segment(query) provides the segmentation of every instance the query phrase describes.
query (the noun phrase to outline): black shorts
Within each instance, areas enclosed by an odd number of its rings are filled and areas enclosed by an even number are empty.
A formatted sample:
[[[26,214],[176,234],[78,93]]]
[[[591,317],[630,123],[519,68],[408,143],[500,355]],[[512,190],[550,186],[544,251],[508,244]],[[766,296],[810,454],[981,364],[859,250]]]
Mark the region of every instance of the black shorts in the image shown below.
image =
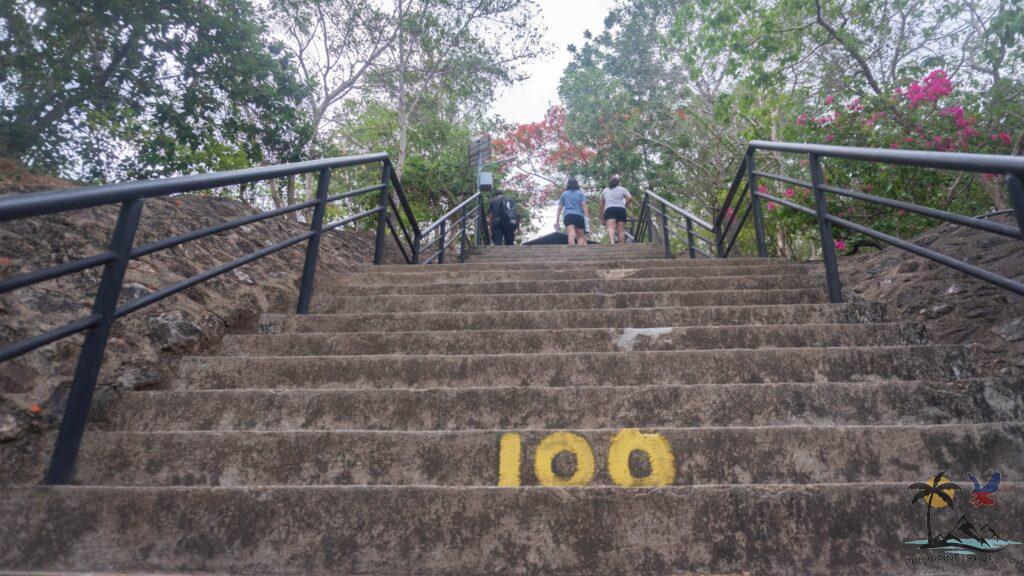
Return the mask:
[[[581,230],[585,229],[586,224],[583,216],[578,214],[563,214],[563,226],[573,226]]]
[[[625,207],[607,207],[604,212],[604,220],[606,221],[615,219],[618,222],[627,222],[627,212]]]

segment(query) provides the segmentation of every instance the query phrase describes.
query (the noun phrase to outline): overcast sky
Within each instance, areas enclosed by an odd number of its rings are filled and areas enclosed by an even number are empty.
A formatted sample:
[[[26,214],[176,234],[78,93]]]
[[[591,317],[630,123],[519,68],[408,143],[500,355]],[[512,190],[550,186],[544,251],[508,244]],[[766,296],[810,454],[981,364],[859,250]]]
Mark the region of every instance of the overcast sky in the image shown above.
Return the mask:
[[[558,83],[564,69],[571,59],[566,47],[570,44],[582,45],[584,41],[584,31],[589,30],[596,35],[602,31],[604,19],[611,7],[615,4],[615,0],[538,0],[546,27],[546,38],[553,51],[546,59],[534,63],[527,68],[529,79],[505,90],[493,105],[492,112],[511,122],[523,123],[541,120],[549,105],[558,102]]]
[[[572,58],[566,47],[571,44],[581,46],[584,41],[584,31],[588,30],[595,35],[602,31],[604,19],[608,12],[615,5],[615,0],[537,0],[543,14],[543,19],[546,26],[546,39],[552,50],[548,57],[529,66],[527,70],[531,78],[505,90],[493,104],[492,112],[511,122],[520,123],[534,122],[542,119],[549,106],[558,103],[558,84],[563,71]],[[547,234],[553,230],[556,208],[552,206],[538,210],[539,230],[525,239]]]

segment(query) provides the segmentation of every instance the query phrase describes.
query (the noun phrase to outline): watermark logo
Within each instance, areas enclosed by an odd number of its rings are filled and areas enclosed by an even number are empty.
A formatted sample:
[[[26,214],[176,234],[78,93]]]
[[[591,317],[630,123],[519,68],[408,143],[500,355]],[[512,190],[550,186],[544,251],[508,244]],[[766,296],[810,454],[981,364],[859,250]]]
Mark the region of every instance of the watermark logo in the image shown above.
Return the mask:
[[[963,492],[962,488],[945,476],[945,472],[939,472],[927,481],[912,484],[908,488],[915,491],[912,500],[913,505],[924,504],[927,539],[906,541],[906,544],[915,546],[923,550],[933,550],[947,554],[960,555],[973,555],[981,553],[996,553],[1021,542],[1004,539],[997,531],[995,527],[986,522],[979,527],[964,513],[945,530],[933,530],[933,510],[935,510],[936,524],[947,527],[942,517],[952,517],[946,512],[953,511],[953,505],[958,493]],[[975,508],[989,507],[995,504],[992,496],[998,489],[1000,478],[999,472],[994,471],[984,488],[972,473],[968,475],[974,486],[969,504]]]

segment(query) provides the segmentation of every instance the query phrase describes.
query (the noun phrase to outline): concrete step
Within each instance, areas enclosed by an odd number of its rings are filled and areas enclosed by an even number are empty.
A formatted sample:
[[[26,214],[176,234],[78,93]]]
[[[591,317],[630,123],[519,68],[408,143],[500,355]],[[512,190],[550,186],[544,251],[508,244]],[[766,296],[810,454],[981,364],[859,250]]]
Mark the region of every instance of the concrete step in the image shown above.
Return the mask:
[[[810,289],[682,291],[664,292],[631,292],[608,294],[585,293],[527,294],[475,294],[344,296],[323,294],[313,306],[315,313],[329,313],[407,312],[412,311],[424,312],[437,311],[455,312],[488,311],[498,314],[513,310],[627,309],[637,308],[762,305],[823,303],[826,299],[823,287]]]
[[[731,258],[729,259],[640,259],[605,260],[597,262],[553,260],[506,262],[476,262],[436,264],[416,266],[400,264],[377,265],[367,264],[360,265],[357,269],[361,271],[399,273],[419,273],[424,270],[437,271],[514,270],[556,270],[568,268],[635,269],[685,267],[718,269],[736,267],[769,266],[782,267],[793,267],[792,261],[768,258]]]
[[[353,274],[338,274],[331,277],[331,285],[361,285],[384,286],[399,284],[478,282],[580,280],[607,280],[653,278],[694,278],[768,275],[805,276],[823,279],[820,267],[799,265],[781,266],[760,266],[736,266],[715,268],[703,267],[656,267],[632,269],[626,268],[580,267],[535,270],[525,269],[500,270],[468,268],[453,268],[446,266],[422,266],[408,272],[382,271],[364,271]]]
[[[0,570],[183,572],[304,575],[342,573],[385,576],[495,574],[555,574],[571,576],[602,574],[800,574],[805,575],[936,574],[935,556],[905,543],[925,537],[923,506],[911,504],[908,483],[877,480],[862,484],[775,485],[672,487],[657,489],[584,488],[278,487],[214,488],[11,487],[0,490],[0,539]],[[1019,519],[1024,517],[1024,486],[1005,480],[999,490],[999,505],[969,513],[1011,539],[1019,533]],[[931,520],[937,531],[949,528],[962,511],[935,510]],[[1014,564],[1021,559],[1020,545],[991,556]],[[959,465],[946,473],[965,489],[971,485]],[[1006,574],[1006,566],[992,566],[993,571]],[[969,496],[956,494],[959,505]]]
[[[813,348],[605,353],[424,356],[187,357],[180,361],[175,387],[194,389],[250,388],[415,388],[507,386],[549,387],[554,386],[637,385],[760,382],[797,382],[960,379],[972,376],[968,352],[962,347],[932,346]]]
[[[886,322],[885,306],[875,303],[815,304],[703,307],[521,311],[481,312],[414,312],[322,315],[269,314],[261,316],[258,331],[268,333],[403,331],[513,330],[576,328],[651,328],[669,326],[746,325],[775,324],[819,324],[877,322]]]
[[[323,485],[495,486],[499,485],[499,444],[506,431],[285,431],[256,432],[248,431],[204,432],[95,432],[85,436],[74,480],[83,485],[146,486],[203,485],[212,486]],[[658,434],[668,445],[647,457],[631,457],[622,463],[633,477],[642,478],[655,474],[671,480],[670,485],[747,484],[791,484],[887,481],[913,482],[941,470],[957,467],[967,470],[985,470],[998,461],[1000,472],[1010,479],[1024,476],[1024,422],[910,426],[818,426],[687,428],[645,428],[644,434]],[[541,470],[568,479],[585,467],[586,456],[592,457],[589,485],[617,485],[608,454],[619,429],[573,430],[584,441],[581,455],[563,458],[539,455],[539,445],[552,431],[512,431],[520,434],[521,460],[510,468],[519,472],[522,485],[542,485]]]
[[[637,261],[642,260],[665,259],[664,252],[647,251],[621,252],[608,252],[592,250],[579,250],[556,253],[531,253],[521,252],[495,253],[483,255],[475,254],[467,254],[467,263],[496,262],[562,261],[566,262],[581,261],[598,262],[628,259]]]
[[[342,333],[270,334],[229,335],[224,338],[220,354],[231,356],[312,356],[402,354],[465,354],[485,350],[490,353],[606,352],[665,350],[760,348],[918,345],[927,343],[923,325],[898,323],[894,324],[722,326],[716,327],[667,327],[632,329],[582,329],[569,327],[559,330],[522,330]]]
[[[654,243],[633,243],[621,244],[593,243],[589,244],[570,246],[566,244],[554,245],[536,245],[498,246],[489,245],[475,246],[469,246],[469,250],[474,253],[484,254],[503,253],[539,253],[573,251],[610,251],[632,252],[653,251],[659,252],[663,250],[662,245]]]
[[[584,429],[589,428],[891,424],[943,424],[1024,420],[1024,388],[1012,380],[981,379],[951,382],[889,381],[884,382],[715,384],[683,386],[605,386],[550,388],[515,387],[366,390],[184,390],[123,393],[94,412],[94,429],[136,431],[239,430],[395,430]]]
[[[615,279],[498,281],[494,280],[484,280],[477,282],[423,282],[365,286],[353,285],[329,292],[335,295],[432,295],[455,294],[535,294],[596,293],[609,294],[634,292],[736,290],[821,289],[823,283],[818,277],[801,274],[789,275],[722,276],[688,278]]]

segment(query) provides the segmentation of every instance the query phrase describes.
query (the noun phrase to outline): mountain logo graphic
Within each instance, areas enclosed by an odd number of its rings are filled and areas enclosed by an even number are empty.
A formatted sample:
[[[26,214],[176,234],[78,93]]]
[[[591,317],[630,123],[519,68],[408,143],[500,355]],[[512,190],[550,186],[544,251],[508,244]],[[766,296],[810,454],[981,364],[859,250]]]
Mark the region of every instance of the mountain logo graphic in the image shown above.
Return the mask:
[[[946,509],[952,511],[956,502],[956,492],[962,492],[961,487],[947,478],[944,472],[939,472],[927,481],[911,484],[908,489],[916,491],[911,502],[914,506],[920,502],[924,504],[926,509],[926,521],[927,539],[907,541],[906,544],[916,546],[923,550],[934,550],[948,554],[969,555],[981,553],[996,553],[1021,542],[1004,539],[988,522],[983,523],[979,529],[964,511],[947,531],[934,533],[932,527],[932,510]],[[990,496],[998,489],[1000,474],[994,471],[987,484],[983,488],[973,474],[968,475],[974,486],[969,504],[975,508],[989,507],[995,504]]]

